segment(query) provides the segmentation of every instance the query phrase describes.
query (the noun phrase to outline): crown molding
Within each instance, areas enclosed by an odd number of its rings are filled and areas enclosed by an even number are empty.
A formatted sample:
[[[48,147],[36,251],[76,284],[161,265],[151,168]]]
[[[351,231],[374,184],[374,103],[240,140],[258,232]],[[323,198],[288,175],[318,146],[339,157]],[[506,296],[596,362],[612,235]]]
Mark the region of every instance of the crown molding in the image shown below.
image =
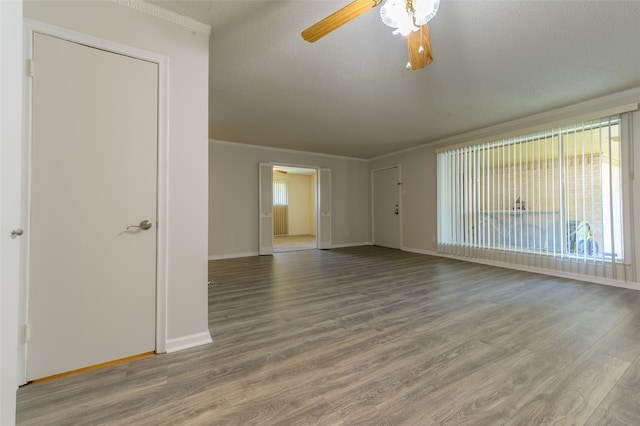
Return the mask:
[[[322,153],[284,148],[274,147],[262,145],[234,142],[214,139],[209,139],[209,143],[247,148],[247,147],[264,150],[282,152],[305,155],[334,158],[364,162],[368,162],[369,160],[361,158],[344,156],[339,155]],[[295,167],[301,167],[300,165],[290,164]],[[277,163],[284,166],[287,164]],[[309,166],[310,169],[316,166]]]
[[[432,148],[437,149],[470,144],[480,143],[539,131],[561,123],[567,124],[584,118],[593,119],[593,114],[598,114],[610,109],[617,110],[618,114],[622,110],[637,109],[640,99],[640,86],[630,89],[613,93],[559,108],[528,116],[510,121],[433,141],[412,147],[371,158],[368,161],[373,161],[417,150]]]
[[[109,0],[113,2],[164,20],[207,35],[211,35],[211,26],[155,5],[142,0]]]

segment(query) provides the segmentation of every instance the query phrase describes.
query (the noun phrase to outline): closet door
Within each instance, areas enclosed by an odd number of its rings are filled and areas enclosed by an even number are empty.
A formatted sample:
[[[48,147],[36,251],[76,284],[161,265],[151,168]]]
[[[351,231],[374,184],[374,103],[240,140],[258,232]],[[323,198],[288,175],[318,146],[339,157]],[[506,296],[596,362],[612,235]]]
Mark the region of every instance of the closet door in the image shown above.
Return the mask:
[[[53,37],[36,33],[33,42],[33,56],[36,72],[32,82],[32,138],[30,172],[29,277],[29,312],[30,334],[27,357],[27,378],[32,380],[155,350],[157,157],[158,65],[145,61]]]

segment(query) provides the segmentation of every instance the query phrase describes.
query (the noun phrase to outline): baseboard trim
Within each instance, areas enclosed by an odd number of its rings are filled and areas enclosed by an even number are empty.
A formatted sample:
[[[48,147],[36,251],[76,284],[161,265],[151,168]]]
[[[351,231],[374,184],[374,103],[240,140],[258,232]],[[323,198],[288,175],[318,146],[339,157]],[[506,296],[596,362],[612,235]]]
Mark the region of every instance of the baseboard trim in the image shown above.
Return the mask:
[[[219,260],[237,258],[246,257],[259,256],[259,252],[255,252],[233,253],[228,254],[214,255],[209,256],[207,260]],[[342,248],[362,246],[369,246],[374,244],[371,242],[355,242],[351,243],[344,243],[332,244],[328,249],[338,248]]]
[[[371,242],[354,242],[352,243],[343,243],[333,244],[332,243],[331,248],[343,248],[352,247],[372,245],[374,244]]]
[[[440,253],[434,251],[410,248],[403,247],[404,251],[433,256],[447,258],[493,266],[509,269],[535,273],[562,278],[616,287],[636,290],[640,290],[640,284],[638,283],[619,280],[614,279],[555,270],[528,266],[505,262],[452,255]]]
[[[248,257],[257,256],[259,255],[259,252],[255,252],[233,253],[230,254],[212,255],[208,257],[208,260],[218,260],[234,258]]]
[[[428,255],[433,256],[444,257],[446,256],[443,256],[439,253],[435,251],[419,249],[407,247],[402,247],[401,250],[414,253]]]
[[[37,383],[71,375],[74,374],[94,370],[100,368],[114,365],[149,357],[154,355],[154,351],[134,355],[109,361],[76,369],[40,378],[30,381],[30,383]]]
[[[168,339],[166,346],[166,352],[169,353],[175,352],[211,343],[212,343],[212,338],[210,332],[206,331],[207,332],[197,333],[181,337],[174,339]]]

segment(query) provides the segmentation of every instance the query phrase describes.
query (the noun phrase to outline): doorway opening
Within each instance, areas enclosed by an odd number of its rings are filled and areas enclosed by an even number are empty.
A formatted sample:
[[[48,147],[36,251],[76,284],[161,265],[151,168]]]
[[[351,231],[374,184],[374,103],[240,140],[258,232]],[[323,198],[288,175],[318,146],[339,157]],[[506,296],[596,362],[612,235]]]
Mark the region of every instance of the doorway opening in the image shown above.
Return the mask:
[[[318,249],[317,232],[317,169],[280,165],[273,165],[273,249],[274,253],[303,250]]]

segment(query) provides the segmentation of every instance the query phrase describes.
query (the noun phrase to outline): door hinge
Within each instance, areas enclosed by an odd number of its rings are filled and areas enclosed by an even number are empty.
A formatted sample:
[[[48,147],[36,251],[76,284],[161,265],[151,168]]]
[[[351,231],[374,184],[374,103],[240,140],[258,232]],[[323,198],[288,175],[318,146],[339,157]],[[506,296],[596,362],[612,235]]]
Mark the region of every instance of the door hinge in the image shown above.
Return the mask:
[[[27,59],[26,66],[26,75],[29,77],[34,77],[35,73],[35,63],[33,59]]]
[[[31,327],[30,323],[26,323],[24,326],[24,339],[25,343],[30,341],[31,335]]]

